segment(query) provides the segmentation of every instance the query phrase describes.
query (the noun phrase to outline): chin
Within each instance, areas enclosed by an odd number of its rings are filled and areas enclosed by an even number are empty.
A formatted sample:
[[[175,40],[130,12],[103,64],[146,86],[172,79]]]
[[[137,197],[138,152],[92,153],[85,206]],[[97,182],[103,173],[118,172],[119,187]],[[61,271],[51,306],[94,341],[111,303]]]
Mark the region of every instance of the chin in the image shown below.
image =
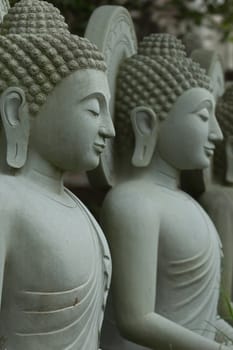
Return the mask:
[[[93,170],[98,167],[98,166],[100,162],[100,157],[99,157],[95,159],[92,159],[88,164],[87,163],[85,168],[84,171],[89,171]]]
[[[206,160],[201,161],[203,162],[198,162],[196,166],[192,168],[195,170],[199,170],[208,168],[210,165],[210,159],[206,159]]]
[[[75,162],[74,160],[70,163],[65,165],[67,166],[62,168],[66,171],[76,173],[84,172],[89,171],[94,169],[98,166],[100,161],[98,156],[98,158],[86,159],[85,162],[80,162],[80,159]]]

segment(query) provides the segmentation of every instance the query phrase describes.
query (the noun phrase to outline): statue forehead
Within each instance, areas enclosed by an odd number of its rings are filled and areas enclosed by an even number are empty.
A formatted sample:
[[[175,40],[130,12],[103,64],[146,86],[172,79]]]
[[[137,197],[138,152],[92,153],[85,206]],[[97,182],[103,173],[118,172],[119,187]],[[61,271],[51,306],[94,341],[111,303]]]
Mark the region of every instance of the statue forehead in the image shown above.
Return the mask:
[[[194,111],[198,108],[205,108],[205,107],[211,110],[214,110],[215,105],[215,101],[212,93],[206,89],[204,88],[194,87],[196,88],[191,88],[187,90],[180,96],[179,96],[177,100],[174,104],[169,114],[178,113],[190,112]]]
[[[88,96],[93,94],[97,94],[102,96],[109,100],[110,98],[110,93],[108,84],[106,74],[105,72],[92,69],[83,69],[75,71],[61,81],[54,89],[51,95],[56,94],[64,94],[65,91],[67,91],[67,95],[75,95],[78,100],[81,100]]]

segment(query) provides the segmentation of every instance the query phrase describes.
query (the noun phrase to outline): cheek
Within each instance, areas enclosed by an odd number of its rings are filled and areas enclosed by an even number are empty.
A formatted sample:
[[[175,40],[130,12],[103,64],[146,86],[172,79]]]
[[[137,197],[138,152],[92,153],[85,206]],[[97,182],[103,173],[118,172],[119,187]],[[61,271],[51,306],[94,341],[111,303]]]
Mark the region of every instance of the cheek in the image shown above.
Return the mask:
[[[208,140],[209,131],[209,127],[208,122],[205,122],[198,118],[192,119],[190,118],[185,124],[183,135],[184,143],[188,146],[192,146],[197,149],[201,146],[205,145]],[[194,118],[193,115],[192,118]]]
[[[88,116],[83,115],[85,116],[78,116],[75,121],[74,119],[70,129],[71,131],[72,139],[77,141],[77,142],[82,144],[84,146],[90,143],[96,136],[98,131],[97,122]]]
[[[91,138],[95,135],[97,134],[99,127],[99,122],[98,118],[87,115],[89,116],[86,116],[85,115],[78,121],[78,125],[77,128],[79,131],[80,132],[86,136],[86,138]]]

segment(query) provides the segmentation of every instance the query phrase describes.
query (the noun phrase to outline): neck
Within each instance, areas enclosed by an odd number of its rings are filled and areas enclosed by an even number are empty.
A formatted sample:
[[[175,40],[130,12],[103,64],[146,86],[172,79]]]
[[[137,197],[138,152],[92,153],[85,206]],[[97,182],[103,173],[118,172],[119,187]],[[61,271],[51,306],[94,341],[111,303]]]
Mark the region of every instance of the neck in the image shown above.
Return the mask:
[[[30,149],[28,153],[27,161],[23,168],[17,171],[17,175],[28,180],[34,185],[38,187],[43,188],[43,191],[48,191],[58,195],[63,195],[64,191],[63,182],[63,172],[59,170],[52,165],[46,160],[41,157],[37,152],[32,149]]]
[[[156,183],[162,186],[172,189],[178,189],[180,181],[180,171],[176,169],[169,164],[161,158],[159,154],[156,151],[155,154],[151,162],[150,167],[150,173]]]
[[[166,187],[170,189],[178,189],[180,180],[180,172],[165,161],[163,160],[157,152],[156,151],[149,166],[145,168],[134,168],[135,170],[135,174],[137,173],[136,177],[140,177],[147,181],[147,180],[161,186]]]
[[[7,165],[6,158],[6,141],[5,134],[2,129],[0,132],[0,172],[4,174],[9,174],[13,173],[13,170]]]

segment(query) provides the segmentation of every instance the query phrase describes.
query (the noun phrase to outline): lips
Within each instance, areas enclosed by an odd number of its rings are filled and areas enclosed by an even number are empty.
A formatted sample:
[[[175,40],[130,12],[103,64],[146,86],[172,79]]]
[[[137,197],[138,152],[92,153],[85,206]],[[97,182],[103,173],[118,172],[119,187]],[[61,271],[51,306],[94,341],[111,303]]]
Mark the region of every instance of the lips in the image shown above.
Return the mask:
[[[101,143],[94,143],[94,147],[97,151],[101,153],[101,151],[102,153],[105,147],[105,144]]]
[[[206,153],[208,156],[212,156],[214,153],[215,147],[213,146],[205,146],[204,148]]]

